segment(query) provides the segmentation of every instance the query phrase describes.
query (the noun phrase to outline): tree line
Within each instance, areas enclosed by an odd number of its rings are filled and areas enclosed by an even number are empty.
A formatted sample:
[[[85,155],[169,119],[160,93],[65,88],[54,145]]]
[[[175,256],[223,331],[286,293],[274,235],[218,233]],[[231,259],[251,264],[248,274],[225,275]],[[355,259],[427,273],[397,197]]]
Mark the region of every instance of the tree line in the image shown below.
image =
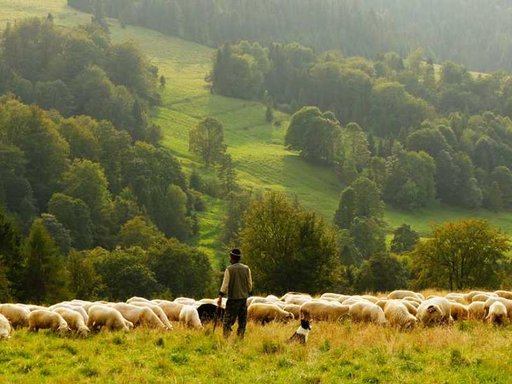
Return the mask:
[[[437,62],[450,60],[464,64],[474,70],[485,71],[503,69],[512,70],[512,65],[508,59],[512,51],[511,5],[501,0],[491,0],[484,3],[478,0],[434,0],[429,2],[402,0],[347,0],[343,1],[321,0],[267,0],[255,2],[251,0],[222,0],[200,1],[176,0],[68,0],[69,6],[98,15],[118,18],[122,24],[138,25],[214,47],[230,42],[245,40],[257,41],[266,45],[275,42],[296,42],[313,47],[316,51],[339,50],[348,56],[362,56],[370,58],[382,52],[393,51],[405,54],[419,47],[428,47],[428,56]]]

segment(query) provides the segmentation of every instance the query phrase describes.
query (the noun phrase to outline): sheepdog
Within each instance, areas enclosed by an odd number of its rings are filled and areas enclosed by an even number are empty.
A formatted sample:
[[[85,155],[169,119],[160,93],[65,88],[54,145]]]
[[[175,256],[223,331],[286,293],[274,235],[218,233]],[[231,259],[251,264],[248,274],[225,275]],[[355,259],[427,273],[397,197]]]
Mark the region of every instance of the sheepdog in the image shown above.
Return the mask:
[[[302,319],[300,325],[293,335],[290,337],[289,342],[300,342],[298,343],[303,344],[307,343],[308,335],[311,329],[311,325],[309,320]]]

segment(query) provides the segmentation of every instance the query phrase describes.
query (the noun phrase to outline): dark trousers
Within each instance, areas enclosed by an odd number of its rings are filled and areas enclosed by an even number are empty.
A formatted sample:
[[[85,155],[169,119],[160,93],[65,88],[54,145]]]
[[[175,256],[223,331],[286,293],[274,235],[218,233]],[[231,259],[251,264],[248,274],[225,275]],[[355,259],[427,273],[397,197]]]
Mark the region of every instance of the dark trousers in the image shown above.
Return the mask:
[[[229,337],[232,331],[232,327],[238,318],[238,323],[237,334],[239,337],[243,337],[245,333],[246,326],[247,320],[247,308],[246,299],[228,299],[226,305],[224,316],[223,327],[223,333],[224,337]]]

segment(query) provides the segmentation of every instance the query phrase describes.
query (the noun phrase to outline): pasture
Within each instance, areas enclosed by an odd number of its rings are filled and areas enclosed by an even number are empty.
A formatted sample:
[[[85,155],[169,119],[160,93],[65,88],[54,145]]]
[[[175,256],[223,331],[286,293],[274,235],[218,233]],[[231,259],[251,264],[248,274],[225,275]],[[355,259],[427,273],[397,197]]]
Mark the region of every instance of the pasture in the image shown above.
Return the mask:
[[[509,383],[512,376],[512,356],[510,352],[512,333],[511,328],[499,329],[477,322],[461,322],[450,327],[420,328],[405,333],[368,324],[353,324],[348,321],[340,323],[314,323],[307,345],[290,344],[286,342],[297,327],[296,322],[262,326],[249,323],[246,337],[242,342],[234,338],[227,340],[222,339],[220,326],[213,334],[211,324],[203,331],[187,330],[176,326],[174,331],[164,333],[140,329],[127,333],[101,333],[85,339],[59,337],[52,334],[32,334],[24,330],[16,331],[11,339],[0,344],[0,383],[83,383],[94,382],[127,383],[315,383]]]

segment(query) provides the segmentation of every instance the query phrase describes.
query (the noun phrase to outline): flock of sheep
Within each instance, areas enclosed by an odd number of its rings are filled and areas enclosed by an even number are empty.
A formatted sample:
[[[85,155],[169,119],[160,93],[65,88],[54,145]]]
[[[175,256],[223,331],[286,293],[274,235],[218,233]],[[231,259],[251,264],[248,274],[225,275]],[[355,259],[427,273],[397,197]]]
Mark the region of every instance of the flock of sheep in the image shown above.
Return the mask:
[[[353,296],[334,293],[325,293],[316,299],[307,294],[290,292],[279,298],[275,296],[253,296],[248,299],[248,319],[263,324],[273,321],[287,321],[295,319],[336,322],[346,317],[355,322],[367,322],[395,327],[401,330],[409,330],[420,324],[426,326],[441,324],[449,324],[455,321],[472,319],[486,321],[495,325],[506,325],[512,317],[512,291],[497,291],[493,292],[475,291],[467,293],[449,293],[445,296],[430,296],[426,298],[420,293],[404,290],[398,290],[381,297],[369,295]],[[173,301],[165,300],[149,300],[139,297],[134,297],[124,302],[115,303],[102,301],[94,302],[79,300],[66,301],[47,307],[23,304],[0,304],[0,339],[8,339],[13,329],[27,327],[31,331],[36,332],[40,329],[50,329],[60,334],[75,333],[85,337],[92,331],[99,331],[103,329],[111,331],[128,331],[135,327],[145,327],[168,331],[173,329],[172,321],[187,327],[201,329],[205,323],[223,315],[225,299],[221,308],[217,308],[216,299],[204,299],[197,301],[190,298],[178,298]]]

